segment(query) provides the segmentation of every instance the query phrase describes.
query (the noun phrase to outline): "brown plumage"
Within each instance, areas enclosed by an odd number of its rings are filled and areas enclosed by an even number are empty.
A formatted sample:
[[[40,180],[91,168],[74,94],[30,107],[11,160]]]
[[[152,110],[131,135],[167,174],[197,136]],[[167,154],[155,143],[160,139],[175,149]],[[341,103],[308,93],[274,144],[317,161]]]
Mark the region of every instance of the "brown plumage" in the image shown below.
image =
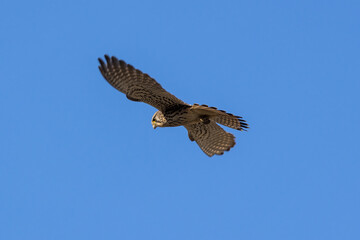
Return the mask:
[[[192,141],[196,141],[199,146],[203,151],[206,154],[211,157],[215,154],[222,155],[225,151],[229,151],[235,144],[235,138],[232,134],[227,132],[218,125],[213,121],[209,122],[211,123],[205,124],[201,123],[197,123],[185,125],[185,127],[188,131],[189,139]]]
[[[139,70],[121,60],[120,61],[115,57],[110,57],[105,54],[106,64],[99,58],[100,65],[99,67],[100,71],[105,79],[115,88],[121,92],[125,93],[128,99],[135,101],[139,101],[144,102],[164,112],[168,107],[169,108],[179,105],[186,105],[185,103],[174,96],[161,87],[161,85],[148,75],[143,73]]]
[[[191,141],[196,141],[200,148],[210,157],[215,154],[222,155],[225,151],[229,151],[235,144],[235,137],[220,127],[217,123],[234,129],[241,130],[248,128],[247,123],[241,117],[230,114],[222,110],[218,110],[214,107],[210,107],[198,104],[190,105],[182,101],[163,89],[161,85],[148,75],[143,73],[139,70],[121,60],[120,61],[115,57],[110,57],[105,55],[106,64],[100,57],[99,60],[100,64],[99,69],[104,78],[115,88],[126,95],[127,98],[133,101],[139,101],[144,102],[158,109],[152,119],[152,124],[154,128],[159,127],[168,127],[183,126],[188,130],[188,134]]]

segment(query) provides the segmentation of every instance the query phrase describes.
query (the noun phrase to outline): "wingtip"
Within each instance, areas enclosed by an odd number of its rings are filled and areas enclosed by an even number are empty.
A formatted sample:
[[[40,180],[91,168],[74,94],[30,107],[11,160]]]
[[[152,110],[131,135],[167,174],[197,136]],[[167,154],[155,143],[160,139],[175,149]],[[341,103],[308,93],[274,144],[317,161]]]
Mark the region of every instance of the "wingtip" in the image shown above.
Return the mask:
[[[110,61],[110,57],[106,54],[104,56],[107,63],[109,64],[111,60]]]
[[[119,60],[114,56],[112,56],[111,59],[113,62],[118,62]]]
[[[106,65],[104,61],[100,58],[98,58],[98,60],[100,64],[99,68],[101,72],[105,69],[106,69]]]

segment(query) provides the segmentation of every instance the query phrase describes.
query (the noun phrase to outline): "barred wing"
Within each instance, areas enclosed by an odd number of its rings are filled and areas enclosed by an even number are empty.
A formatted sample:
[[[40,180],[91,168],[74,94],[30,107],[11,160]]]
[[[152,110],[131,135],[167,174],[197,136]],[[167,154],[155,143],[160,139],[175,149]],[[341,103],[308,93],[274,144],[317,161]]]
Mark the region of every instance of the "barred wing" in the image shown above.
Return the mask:
[[[233,115],[222,110],[218,110],[217,108],[213,107],[209,107],[206,105],[193,104],[190,110],[193,112],[197,113],[199,115],[208,116],[210,120],[211,119],[220,124],[228,127],[242,131],[247,129],[249,127],[245,120],[241,118],[243,117]]]
[[[139,70],[121,60],[120,61],[114,56],[110,58],[109,56],[105,55],[106,63],[101,59],[99,58],[100,65],[99,68],[101,73],[106,80],[115,88],[126,95],[127,98],[133,101],[140,101],[148,104],[158,109],[163,112],[167,109],[176,107],[180,105],[188,105],[168,92],[155,80],[148,75],[143,73]]]

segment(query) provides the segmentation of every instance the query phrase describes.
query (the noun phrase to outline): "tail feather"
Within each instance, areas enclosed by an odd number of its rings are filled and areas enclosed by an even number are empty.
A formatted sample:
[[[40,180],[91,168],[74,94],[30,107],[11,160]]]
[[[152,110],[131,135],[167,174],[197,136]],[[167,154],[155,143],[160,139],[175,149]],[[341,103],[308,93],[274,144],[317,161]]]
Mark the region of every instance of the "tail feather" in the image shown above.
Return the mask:
[[[235,138],[232,134],[227,132],[218,125],[213,121],[210,121],[208,124],[200,123],[185,125],[185,127],[188,131],[189,138],[191,141],[195,141],[205,154],[211,157],[216,154],[217,155],[222,155],[225,151],[229,151],[235,144]]]

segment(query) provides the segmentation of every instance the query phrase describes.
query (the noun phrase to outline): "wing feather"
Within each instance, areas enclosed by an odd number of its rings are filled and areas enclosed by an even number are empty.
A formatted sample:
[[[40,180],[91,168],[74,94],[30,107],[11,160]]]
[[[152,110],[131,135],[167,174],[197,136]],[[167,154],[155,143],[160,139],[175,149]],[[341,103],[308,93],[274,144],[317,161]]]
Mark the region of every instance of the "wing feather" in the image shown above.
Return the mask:
[[[242,131],[247,129],[249,127],[245,120],[241,118],[243,117],[233,115],[222,110],[218,110],[217,108],[213,107],[209,107],[205,105],[194,104],[191,108],[191,110],[201,116],[201,115],[206,116],[218,123],[225,126]]]
[[[99,61],[100,64],[99,69],[103,77],[115,88],[126,95],[127,98],[134,101],[140,101],[148,104],[164,112],[167,109],[182,105],[188,105],[168,92],[155,80],[148,75],[144,73],[123,61],[118,59],[114,56],[110,58],[107,54],[105,56],[106,63],[99,57]]]

